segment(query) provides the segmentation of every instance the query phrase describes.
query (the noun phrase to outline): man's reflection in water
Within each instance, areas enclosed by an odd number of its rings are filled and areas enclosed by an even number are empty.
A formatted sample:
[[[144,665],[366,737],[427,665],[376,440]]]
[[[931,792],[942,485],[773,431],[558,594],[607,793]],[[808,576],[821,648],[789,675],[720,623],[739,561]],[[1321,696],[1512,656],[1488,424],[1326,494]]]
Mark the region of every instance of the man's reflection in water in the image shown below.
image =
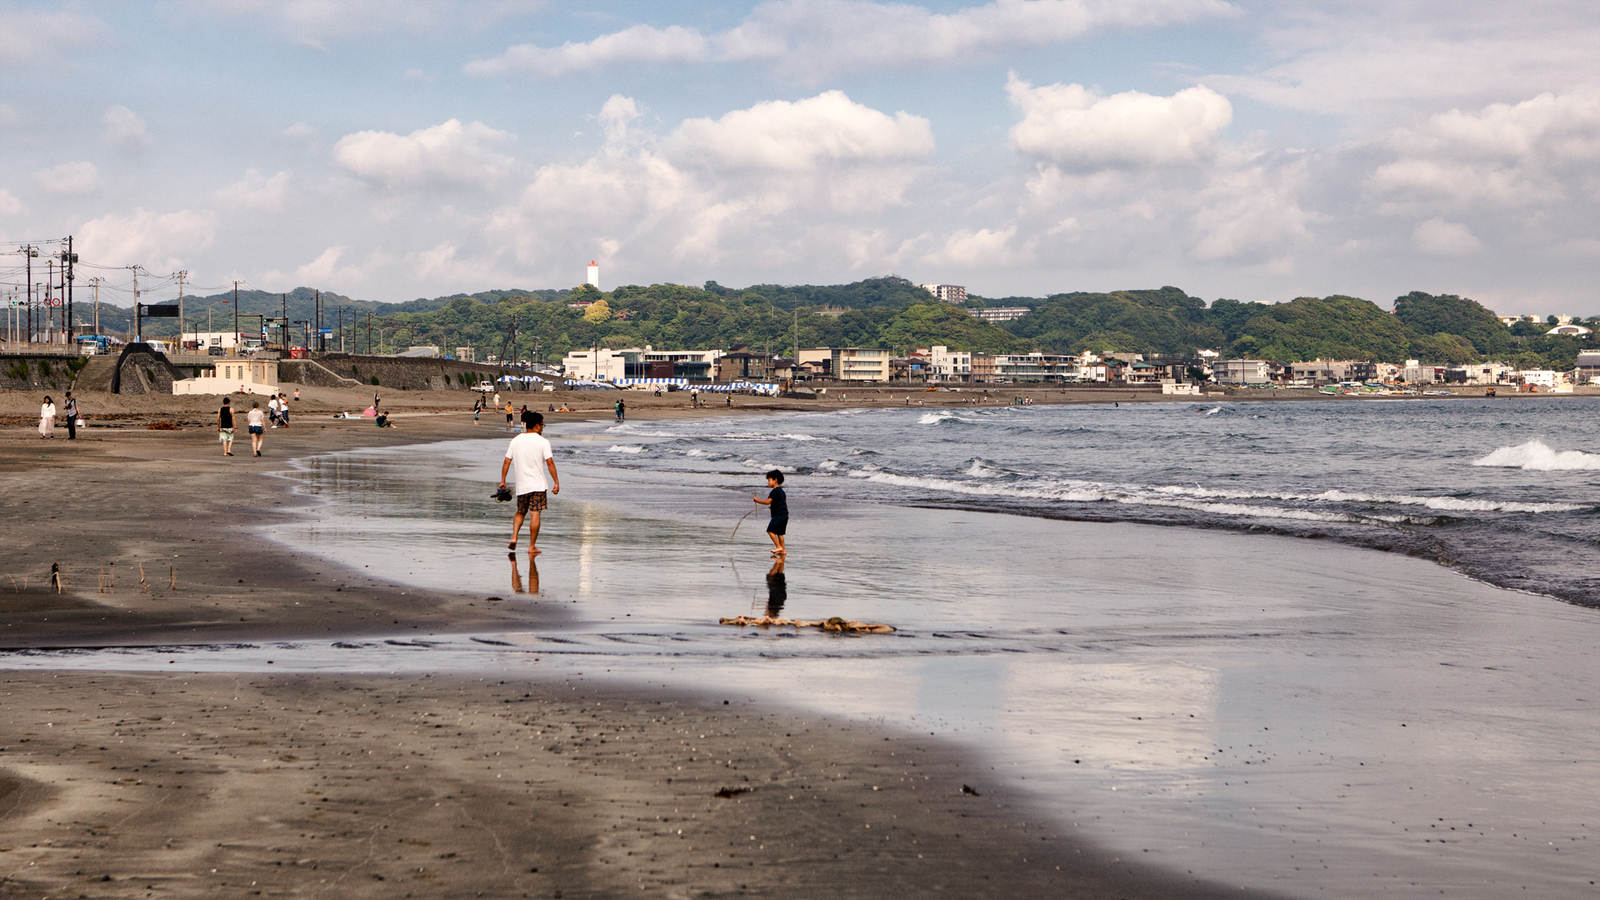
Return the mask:
[[[525,592],[523,581],[518,566],[517,554],[508,552],[508,557],[512,567],[512,584],[514,593],[523,593],[540,594],[540,584],[536,561],[536,557],[530,556],[528,560],[529,564],[527,582],[527,588]]]
[[[787,588],[784,567],[785,562],[784,558],[778,557],[766,577],[768,589],[768,600],[765,615],[769,617],[779,617],[787,599]]]

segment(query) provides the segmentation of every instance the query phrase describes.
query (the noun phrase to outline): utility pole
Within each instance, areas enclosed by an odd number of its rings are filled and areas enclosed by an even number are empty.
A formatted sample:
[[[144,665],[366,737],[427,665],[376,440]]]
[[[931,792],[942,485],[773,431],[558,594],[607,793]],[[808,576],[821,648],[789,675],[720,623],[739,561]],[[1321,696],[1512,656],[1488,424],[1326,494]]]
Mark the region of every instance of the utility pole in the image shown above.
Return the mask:
[[[54,322],[54,295],[55,280],[53,259],[48,259],[44,298],[45,308],[45,316],[44,329],[47,342],[51,342],[52,326]]]
[[[184,281],[188,274],[185,269],[176,273],[176,277],[178,282],[178,297],[179,317],[178,352],[183,354],[183,325],[184,321],[183,314],[184,286]],[[198,344],[198,334],[197,336],[197,346]]]
[[[31,271],[31,260],[38,255],[37,248],[30,244],[24,246],[22,250],[26,260],[27,310],[27,332],[25,340],[30,343],[33,339],[33,285]]]
[[[95,335],[100,335],[99,309],[98,298],[100,284],[103,279],[97,276],[91,278],[90,281],[93,288],[93,307]]]
[[[239,354],[241,338],[238,321],[239,317],[238,296],[238,291],[239,281],[233,281],[233,295],[232,304],[234,317],[235,333],[235,343],[233,347],[233,355],[237,357]]]
[[[316,332],[316,343],[309,345],[315,347],[320,350],[325,351],[326,347],[322,340],[322,303],[320,297],[320,289],[314,292],[314,316]]]
[[[70,234],[66,240],[67,250],[61,255],[65,268],[67,325],[67,339],[70,344],[74,336],[73,299],[73,283],[75,279],[75,263],[79,260],[73,249],[73,238]]]
[[[135,336],[136,342],[142,342],[142,318],[139,314],[139,299],[140,293],[138,287],[137,279],[139,271],[139,266],[135,265],[129,267],[132,273],[133,285],[133,294],[134,304],[133,309],[135,329]]]

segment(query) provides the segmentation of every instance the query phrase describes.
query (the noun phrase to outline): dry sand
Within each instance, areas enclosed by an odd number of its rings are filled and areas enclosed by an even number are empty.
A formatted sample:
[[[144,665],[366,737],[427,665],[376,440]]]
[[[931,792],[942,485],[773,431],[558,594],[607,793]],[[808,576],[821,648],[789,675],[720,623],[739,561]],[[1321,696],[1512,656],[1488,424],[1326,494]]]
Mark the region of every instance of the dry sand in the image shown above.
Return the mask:
[[[557,680],[181,674],[11,671],[0,675],[0,896],[718,897],[727,895],[885,897],[937,891],[956,897],[1242,897],[1246,894],[1123,861],[1064,831],[1023,799],[990,789],[978,765],[932,740],[656,688],[625,691]],[[536,627],[558,621],[554,611],[397,586],[262,543],[247,528],[276,521],[299,502],[285,480],[260,473],[294,455],[485,434],[470,421],[470,395],[401,394],[384,402],[397,413],[397,430],[331,419],[370,400],[363,392],[307,389],[290,428],[268,431],[268,461],[249,458],[244,434],[229,459],[214,440],[214,398],[84,396],[90,426],[75,441],[39,439],[32,424],[39,397],[0,394],[0,540],[6,548],[0,591],[0,649],[209,643]],[[683,409],[683,397],[628,394],[629,407],[656,415],[726,414]],[[578,403],[578,417],[610,412],[611,394],[509,395]],[[180,431],[147,431],[150,421],[171,421]],[[738,398],[736,408],[786,406]],[[59,590],[49,584],[52,564],[65,574]]]

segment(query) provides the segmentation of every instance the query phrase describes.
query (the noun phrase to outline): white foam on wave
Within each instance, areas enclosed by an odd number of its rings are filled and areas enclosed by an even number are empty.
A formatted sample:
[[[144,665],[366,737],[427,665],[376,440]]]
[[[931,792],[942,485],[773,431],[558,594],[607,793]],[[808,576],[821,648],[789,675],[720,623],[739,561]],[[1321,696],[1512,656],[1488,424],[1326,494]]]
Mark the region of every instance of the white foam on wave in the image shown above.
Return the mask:
[[[1541,441],[1535,440],[1512,447],[1502,447],[1473,462],[1473,466],[1517,468],[1532,471],[1563,471],[1600,470],[1600,455],[1574,450],[1556,451]]]
[[[612,445],[607,451],[613,453],[638,454],[643,453],[646,448],[640,445]]]
[[[919,416],[917,423],[920,425],[933,425],[948,421],[962,422],[963,420],[958,416],[952,413],[942,412],[927,412]]]
[[[1007,474],[1004,469],[988,461],[975,456],[963,474],[978,478],[992,478]]]
[[[1159,494],[1213,500],[1268,501],[1310,503],[1355,503],[1360,504],[1417,506],[1440,511],[1477,512],[1548,513],[1577,511],[1587,507],[1579,504],[1552,502],[1525,502],[1386,494],[1351,492],[1334,489],[1315,494],[1259,492],[1167,485],[1150,489]]]

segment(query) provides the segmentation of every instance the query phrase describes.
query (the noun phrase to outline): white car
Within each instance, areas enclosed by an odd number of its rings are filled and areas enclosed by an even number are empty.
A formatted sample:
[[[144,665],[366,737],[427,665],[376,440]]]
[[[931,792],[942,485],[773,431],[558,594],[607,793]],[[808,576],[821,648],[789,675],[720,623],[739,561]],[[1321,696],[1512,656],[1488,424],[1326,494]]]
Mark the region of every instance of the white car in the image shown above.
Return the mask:
[[[480,381],[474,385],[473,390],[482,393],[493,393],[496,389],[495,383],[491,381]]]

